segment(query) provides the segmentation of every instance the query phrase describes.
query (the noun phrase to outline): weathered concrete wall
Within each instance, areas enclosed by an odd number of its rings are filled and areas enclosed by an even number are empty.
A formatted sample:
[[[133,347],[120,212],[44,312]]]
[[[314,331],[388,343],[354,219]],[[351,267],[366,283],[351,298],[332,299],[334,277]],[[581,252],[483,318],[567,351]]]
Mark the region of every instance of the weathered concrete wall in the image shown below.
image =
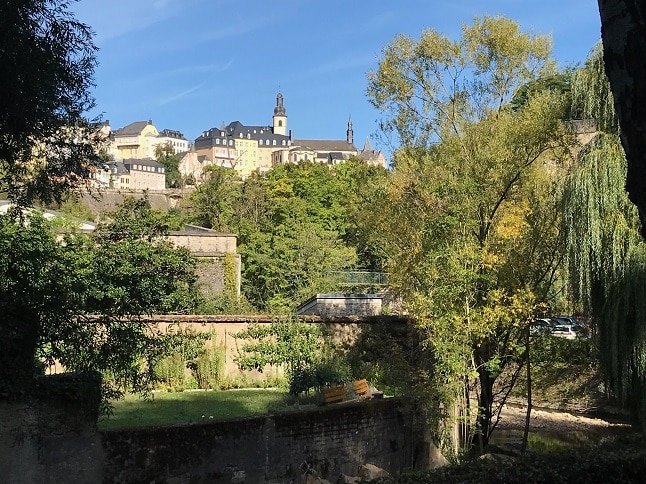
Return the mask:
[[[337,318],[351,316],[376,316],[382,313],[382,296],[377,294],[317,294],[301,304],[297,310],[298,314],[305,315],[316,315],[326,318]]]
[[[428,468],[429,444],[416,438],[425,434],[422,428],[413,428],[410,420],[399,407],[397,399],[388,399],[335,405],[303,412],[178,427],[157,428],[144,430],[103,432],[103,445],[105,452],[104,482],[124,483],[145,482],[194,482],[227,483],[234,482],[259,483],[267,482],[280,483],[302,482],[303,475],[310,470],[334,483],[341,474],[356,475],[359,466],[366,463],[374,464],[391,472],[399,472],[408,468]]]
[[[55,392],[43,392],[24,402],[0,402],[0,483],[6,484],[61,483],[97,483],[102,482],[104,456],[101,437],[96,428],[96,422],[98,410],[98,398],[94,398],[89,404],[93,409],[88,407],[88,400],[83,396],[88,392],[79,390],[64,383],[69,376],[50,377],[62,383]],[[98,396],[98,381],[95,390]]]
[[[93,213],[98,214],[113,210],[123,202],[127,196],[139,199],[144,197],[144,190],[130,190],[102,189],[101,191],[95,190],[90,193],[83,193],[82,196],[83,201]],[[147,190],[148,198],[152,207],[159,209],[168,209],[176,207],[182,204],[185,199],[189,196],[192,189],[186,189],[182,190],[174,189],[168,189],[159,191]]]
[[[188,248],[193,256],[211,256],[222,255],[227,253],[236,254],[237,235],[236,234],[212,232],[199,233],[195,232],[186,232],[170,232],[166,238],[176,246]]]

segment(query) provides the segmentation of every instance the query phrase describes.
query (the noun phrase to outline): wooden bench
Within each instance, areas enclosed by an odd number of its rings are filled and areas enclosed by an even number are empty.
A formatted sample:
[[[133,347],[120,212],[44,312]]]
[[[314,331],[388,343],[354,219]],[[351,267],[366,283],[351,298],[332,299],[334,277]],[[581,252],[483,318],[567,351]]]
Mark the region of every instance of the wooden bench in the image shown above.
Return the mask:
[[[353,382],[353,388],[356,395],[361,398],[367,398],[365,399],[371,398],[371,394],[370,389],[368,383],[366,379],[360,379],[362,380],[357,380]]]
[[[342,386],[338,386],[324,389],[323,394],[324,392],[324,399],[326,404],[342,402],[346,397],[346,389],[344,385],[340,385]]]

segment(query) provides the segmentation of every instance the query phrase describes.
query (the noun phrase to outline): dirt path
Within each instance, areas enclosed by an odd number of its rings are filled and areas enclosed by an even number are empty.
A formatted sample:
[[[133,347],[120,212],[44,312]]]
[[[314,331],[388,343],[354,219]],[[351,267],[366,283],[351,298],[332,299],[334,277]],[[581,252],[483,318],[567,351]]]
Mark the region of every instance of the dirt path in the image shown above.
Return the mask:
[[[564,412],[549,411],[533,409],[531,413],[530,427],[530,431],[539,432],[561,432],[595,430],[610,429],[628,429],[631,427],[626,423],[620,423],[602,419],[576,415]],[[507,405],[503,410],[498,428],[505,429],[523,429],[525,424],[526,412],[526,408],[517,406],[513,406]]]

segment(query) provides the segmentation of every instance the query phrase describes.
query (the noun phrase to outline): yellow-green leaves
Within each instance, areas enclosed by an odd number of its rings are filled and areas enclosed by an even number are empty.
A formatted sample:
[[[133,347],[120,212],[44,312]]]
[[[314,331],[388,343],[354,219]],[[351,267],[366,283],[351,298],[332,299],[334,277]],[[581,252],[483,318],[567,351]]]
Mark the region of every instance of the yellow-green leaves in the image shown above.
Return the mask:
[[[374,105],[385,113],[383,128],[396,134],[404,145],[423,146],[442,140],[449,134],[460,134],[465,123],[476,121],[509,102],[519,87],[538,76],[555,70],[550,60],[551,42],[549,36],[538,36],[521,32],[518,24],[507,18],[486,16],[475,19],[472,26],[463,26],[461,39],[452,39],[432,29],[425,30],[418,40],[399,35],[385,48],[377,70],[368,74],[368,96]]]

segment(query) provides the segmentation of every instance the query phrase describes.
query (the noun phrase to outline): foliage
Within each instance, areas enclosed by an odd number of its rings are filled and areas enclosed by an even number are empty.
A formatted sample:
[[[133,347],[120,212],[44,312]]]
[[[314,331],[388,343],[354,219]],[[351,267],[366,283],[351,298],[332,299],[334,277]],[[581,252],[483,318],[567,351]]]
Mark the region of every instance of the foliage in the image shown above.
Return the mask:
[[[320,326],[292,320],[284,321],[277,320],[268,325],[251,324],[246,330],[238,332],[235,337],[244,341],[239,349],[239,355],[236,361],[239,367],[244,370],[255,369],[263,372],[267,365],[284,368],[287,376],[290,393],[297,396],[302,393],[307,393],[312,389],[320,389],[325,386],[337,385],[349,382],[352,376],[352,371],[346,359],[324,341]]]
[[[568,256],[575,297],[593,317],[598,327],[600,362],[611,391],[631,412],[635,421],[643,425],[646,420],[646,367],[643,362],[646,352],[644,335],[646,307],[644,303],[644,275],[646,271],[646,247],[639,234],[640,225],[637,210],[630,202],[625,191],[626,159],[617,134],[617,123],[608,82],[604,72],[601,47],[596,45],[584,67],[573,76],[573,93],[586,114],[596,119],[601,132],[580,153],[576,172],[567,180],[564,208],[564,229],[568,246]]]
[[[643,473],[646,472],[646,451],[640,438],[635,435],[627,437],[620,437],[605,439],[600,444],[589,448],[573,449],[563,452],[545,454],[539,453],[529,453],[513,459],[476,459],[460,465],[452,465],[429,472],[419,472],[377,480],[381,484],[396,484],[455,483],[476,484],[545,482],[556,483],[578,483],[599,482],[620,483],[641,482]]]
[[[389,282],[426,336],[426,344],[434,359],[433,371],[427,376],[438,396],[430,413],[453,412],[464,416],[466,447],[475,433],[483,446],[495,426],[494,419],[508,389],[498,398],[495,383],[507,364],[524,359],[523,339],[528,322],[555,292],[563,256],[563,246],[558,229],[560,184],[573,141],[561,123],[567,106],[559,90],[528,89],[526,100],[513,106],[510,101],[520,88],[554,73],[548,38],[523,33],[513,21],[499,17],[485,17],[463,27],[461,39],[454,41],[432,30],[426,30],[417,41],[400,35],[385,50],[377,71],[370,74],[368,92],[372,103],[387,115],[382,127],[396,133],[403,144],[393,159],[394,170],[378,208],[373,211],[373,222],[388,256]]]
[[[581,118],[592,118],[597,121],[599,130],[608,133],[618,134],[619,128],[618,121],[614,107],[614,101],[609,82],[605,74],[603,56],[603,47],[600,40],[592,49],[583,67],[574,71],[572,82],[572,95],[573,111],[580,114]]]
[[[565,110],[563,120],[575,119],[581,116],[582,112],[572,112],[573,107],[571,89],[571,80],[573,73],[572,69],[566,69],[565,71],[554,74],[547,74],[520,86],[514,95],[510,103],[512,110],[518,110],[525,107],[530,98],[542,92],[548,91],[565,96],[565,103],[568,108]]]
[[[256,369],[262,372],[267,365],[278,366],[284,365],[288,371],[301,365],[312,362],[321,343],[322,334],[318,325],[309,324],[294,320],[275,320],[270,325],[250,324],[248,328],[237,333],[235,337],[240,340],[246,340],[239,349],[239,355],[236,361],[239,367],[244,370]]]
[[[143,363],[148,355],[154,353],[156,342],[147,325],[139,316],[159,312],[187,312],[196,307],[198,300],[194,262],[187,250],[175,248],[162,238],[163,226],[150,219],[145,206],[136,204],[123,206],[115,215],[115,225],[101,224],[93,236],[68,232],[61,243],[57,242],[51,226],[37,214],[21,221],[10,216],[0,216],[0,286],[2,310],[6,316],[2,321],[3,343],[3,359],[2,397],[17,396],[27,391],[38,367],[34,362],[35,355],[47,364],[58,361],[69,371],[101,371],[106,377],[104,390],[110,394],[129,388],[137,390],[148,388],[154,376]]]
[[[287,313],[301,301],[318,292],[328,292],[336,288],[336,281],[329,275],[333,271],[347,269],[359,264],[372,269],[381,269],[381,254],[364,213],[370,210],[371,192],[371,181],[385,178],[385,171],[358,160],[352,160],[334,167],[311,163],[280,165],[264,174],[254,173],[242,182],[229,171],[216,167],[209,171],[206,180],[191,197],[192,211],[195,223],[219,230],[229,230],[238,234],[238,250],[243,259],[242,276],[242,291],[253,306],[274,313]]]
[[[371,104],[389,116],[381,122],[382,129],[396,133],[403,146],[427,146],[443,139],[447,134],[460,132],[465,123],[482,118],[507,103],[519,87],[541,74],[549,74],[554,66],[547,60],[551,50],[551,42],[547,36],[534,36],[521,32],[518,24],[507,18],[486,16],[474,19],[473,25],[463,25],[461,39],[454,41],[431,29],[425,30],[417,41],[401,34],[384,49],[378,70],[368,73],[368,93]]]
[[[183,188],[184,184],[184,180],[179,172],[180,155],[175,152],[173,145],[169,141],[165,144],[155,146],[155,155],[156,161],[164,167],[166,184],[166,188]]]
[[[198,225],[218,231],[225,232],[231,230],[231,226],[233,214],[233,205],[239,191],[239,179],[236,173],[232,170],[213,165],[205,168],[204,176],[205,180],[191,195],[191,201],[194,220]]]
[[[0,12],[0,58],[4,71],[0,84],[0,192],[7,192],[10,199],[23,206],[38,198],[45,202],[59,198],[68,188],[78,186],[100,162],[96,153],[101,137],[96,127],[82,116],[95,105],[89,91],[93,85],[96,50],[90,28],[75,19],[69,9],[69,2],[61,0],[11,0],[1,3]]]
[[[28,391],[34,376],[39,370],[35,356],[35,352],[47,324],[55,326],[73,317],[76,306],[64,296],[70,292],[69,282],[65,277],[65,266],[62,260],[61,251],[44,219],[36,214],[27,225],[23,225],[8,216],[0,216],[0,310],[3,315],[0,325],[0,330],[3,336],[0,340],[0,398],[20,395]]]
[[[79,220],[94,221],[96,216],[84,202],[82,198],[74,193],[68,192],[67,194],[62,196],[61,203],[52,205],[53,209]]]
[[[223,349],[219,347],[207,347],[198,355],[192,368],[194,372],[198,385],[199,389],[210,389],[219,390],[223,382],[224,377],[225,354]]]
[[[320,391],[324,388],[347,384],[352,380],[352,370],[347,360],[339,354],[323,354],[318,354],[309,362],[305,362],[298,364],[287,373],[290,394],[297,396],[303,394],[307,394],[312,390]]]

